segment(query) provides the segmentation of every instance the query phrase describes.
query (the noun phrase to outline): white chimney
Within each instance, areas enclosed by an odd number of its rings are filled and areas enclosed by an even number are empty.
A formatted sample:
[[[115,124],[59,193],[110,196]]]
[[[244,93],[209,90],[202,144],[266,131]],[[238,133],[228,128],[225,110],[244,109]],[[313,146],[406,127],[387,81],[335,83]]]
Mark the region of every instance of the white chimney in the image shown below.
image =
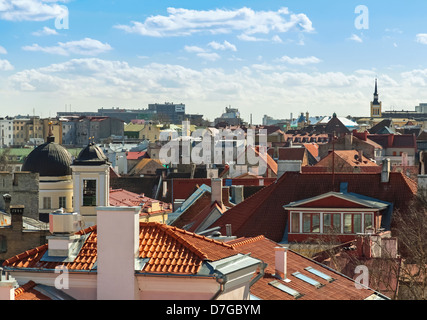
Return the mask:
[[[7,273],[3,273],[3,271],[0,271],[0,300],[15,300],[15,288],[19,286],[18,285],[17,281],[11,276]]]
[[[279,179],[284,173],[289,171],[294,172],[301,172],[302,162],[301,160],[278,160],[277,162],[278,166],[277,175],[277,179]]]
[[[140,207],[97,207],[97,300],[132,300],[137,299],[138,286],[135,277],[135,263],[139,250],[139,215]]]
[[[286,247],[275,247],[275,276],[286,282],[290,282],[290,279],[287,278],[287,254],[288,248]]]
[[[49,229],[52,235],[47,237],[48,243],[48,255],[51,257],[65,257],[69,256],[70,250],[73,244],[80,236],[74,234],[80,230],[81,216],[77,213],[66,213],[61,209],[59,209],[54,212],[49,214]]]
[[[216,201],[217,203],[221,204],[222,202],[222,188],[223,182],[222,184],[222,179],[218,178],[216,179],[211,179],[211,201],[212,203]]]
[[[387,183],[389,182],[389,177],[391,169],[390,163],[390,159],[388,158],[387,158],[382,161],[381,183],[382,182],[385,183]]]

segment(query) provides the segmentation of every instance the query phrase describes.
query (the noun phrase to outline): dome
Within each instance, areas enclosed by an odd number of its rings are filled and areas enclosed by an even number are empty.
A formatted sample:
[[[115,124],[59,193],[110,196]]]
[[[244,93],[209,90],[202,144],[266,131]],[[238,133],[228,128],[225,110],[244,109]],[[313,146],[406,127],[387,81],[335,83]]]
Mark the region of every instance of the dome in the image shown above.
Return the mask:
[[[40,176],[62,176],[71,175],[71,167],[72,159],[70,153],[64,147],[54,142],[54,137],[49,137],[47,142],[35,148],[27,157],[22,167],[21,171],[29,171],[35,173],[39,173]]]
[[[100,148],[96,145],[91,143],[81,151],[76,159],[74,160],[73,165],[98,165],[109,164],[109,163],[108,159]]]

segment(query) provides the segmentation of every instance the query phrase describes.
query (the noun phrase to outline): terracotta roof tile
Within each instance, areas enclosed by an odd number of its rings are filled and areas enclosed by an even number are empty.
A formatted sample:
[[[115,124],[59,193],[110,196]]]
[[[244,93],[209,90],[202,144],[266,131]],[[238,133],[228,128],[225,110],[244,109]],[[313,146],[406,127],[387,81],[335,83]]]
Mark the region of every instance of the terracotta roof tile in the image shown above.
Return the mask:
[[[233,255],[237,253],[232,246],[227,244],[174,227],[155,222],[140,222],[139,253],[140,258],[149,258],[142,271],[143,272],[190,274],[194,274],[198,272],[204,260],[215,261]],[[79,234],[90,234],[75,260],[68,263],[41,261],[42,256],[48,249],[48,244],[33,249],[17,255],[5,261],[2,266],[21,268],[53,269],[58,266],[63,265],[69,270],[92,270],[97,258],[96,240],[97,242],[97,230],[96,225],[76,233]]]
[[[49,297],[34,289],[34,288],[37,284],[34,281],[30,280],[30,281],[16,289],[15,290],[15,300],[52,300]]]

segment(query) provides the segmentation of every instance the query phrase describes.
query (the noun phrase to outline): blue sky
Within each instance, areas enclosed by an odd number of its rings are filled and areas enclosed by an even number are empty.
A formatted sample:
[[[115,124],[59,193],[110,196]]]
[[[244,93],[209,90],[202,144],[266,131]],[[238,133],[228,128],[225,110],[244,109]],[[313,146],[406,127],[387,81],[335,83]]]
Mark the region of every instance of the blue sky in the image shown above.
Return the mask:
[[[77,111],[96,110],[102,107],[146,108],[149,103],[166,102],[185,103],[188,113],[200,113],[212,120],[230,105],[239,109],[247,121],[252,113],[254,122],[260,122],[264,113],[280,119],[308,111],[312,115],[329,115],[335,112],[341,116],[364,116],[369,114],[369,103],[372,98],[374,79],[378,77],[379,91],[384,110],[413,109],[418,103],[427,102],[427,38],[427,1],[310,1],[306,0],[222,1],[110,1],[0,0],[0,116],[35,113],[44,117],[55,116],[57,111]],[[364,30],[356,26],[355,21],[364,22]],[[360,4],[367,10],[354,12]]]

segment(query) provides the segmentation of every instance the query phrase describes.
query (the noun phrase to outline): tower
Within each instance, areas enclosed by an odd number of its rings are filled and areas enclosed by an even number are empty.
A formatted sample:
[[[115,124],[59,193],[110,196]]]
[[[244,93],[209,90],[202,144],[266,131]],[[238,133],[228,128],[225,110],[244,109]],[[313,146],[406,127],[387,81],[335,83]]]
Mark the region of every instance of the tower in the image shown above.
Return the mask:
[[[370,104],[370,116],[373,118],[381,118],[382,114],[382,102],[378,100],[377,80],[378,79],[375,79],[375,87],[374,91],[373,100]]]

